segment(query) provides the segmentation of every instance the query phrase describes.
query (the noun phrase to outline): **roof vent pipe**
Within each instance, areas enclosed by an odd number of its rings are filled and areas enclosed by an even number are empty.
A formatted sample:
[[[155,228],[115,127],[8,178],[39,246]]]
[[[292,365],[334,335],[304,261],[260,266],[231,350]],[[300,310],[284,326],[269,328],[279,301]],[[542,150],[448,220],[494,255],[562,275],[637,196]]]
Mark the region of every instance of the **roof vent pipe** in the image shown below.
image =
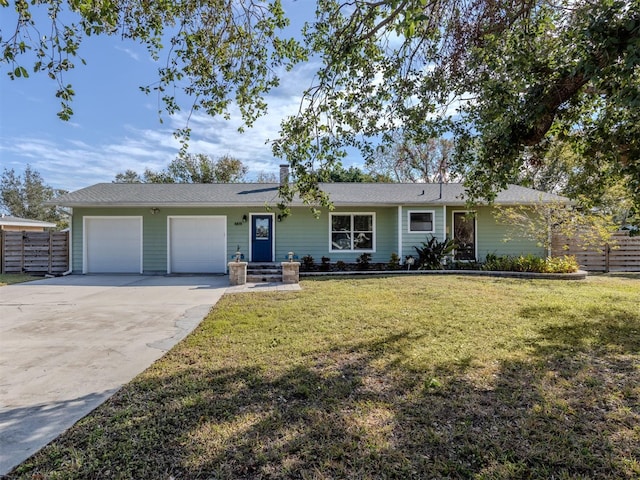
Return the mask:
[[[287,164],[282,164],[278,167],[280,168],[279,173],[280,186],[281,185],[285,185],[289,183],[289,165]]]

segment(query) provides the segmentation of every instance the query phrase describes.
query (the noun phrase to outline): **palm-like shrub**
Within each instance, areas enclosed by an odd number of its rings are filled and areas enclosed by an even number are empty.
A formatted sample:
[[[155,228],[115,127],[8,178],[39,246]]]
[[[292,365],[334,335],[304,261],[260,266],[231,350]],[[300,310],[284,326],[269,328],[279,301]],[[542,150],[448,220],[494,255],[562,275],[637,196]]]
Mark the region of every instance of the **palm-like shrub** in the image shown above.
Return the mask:
[[[427,242],[423,242],[421,247],[414,247],[418,255],[417,265],[419,269],[433,270],[442,268],[444,259],[448,256],[452,254],[456,247],[456,243],[453,239],[445,238],[445,240],[441,242],[435,237],[431,237]]]

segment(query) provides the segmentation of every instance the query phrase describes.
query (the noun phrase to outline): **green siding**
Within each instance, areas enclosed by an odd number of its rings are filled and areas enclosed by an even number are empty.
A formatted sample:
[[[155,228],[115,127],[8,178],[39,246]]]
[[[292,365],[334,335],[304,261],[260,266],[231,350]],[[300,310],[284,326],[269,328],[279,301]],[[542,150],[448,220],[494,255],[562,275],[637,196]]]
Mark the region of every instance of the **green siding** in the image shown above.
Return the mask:
[[[250,248],[250,221],[242,222],[244,214],[249,219],[251,213],[265,214],[264,208],[162,208],[154,216],[149,207],[133,208],[74,208],[72,224],[72,269],[74,273],[82,273],[83,237],[83,216],[141,216],[143,220],[143,272],[148,273],[167,273],[167,216],[190,215],[225,216],[227,220],[227,246],[226,257],[230,261],[238,248],[249,260]],[[415,247],[427,240],[432,234],[408,233],[408,212],[425,210],[435,212],[435,236],[441,240],[452,231],[452,212],[464,210],[460,207],[426,206],[405,205],[401,207],[355,208],[336,208],[333,213],[351,213],[366,212],[375,213],[375,225],[376,247],[372,255],[372,262],[387,262],[393,252],[405,255],[415,255]],[[330,251],[329,211],[323,209],[317,219],[307,207],[293,207],[290,216],[279,221],[274,215],[275,247],[275,261],[284,261],[292,250],[299,259],[309,254],[319,263],[324,255],[333,261],[355,262],[361,251],[342,252]],[[520,239],[504,242],[508,235],[513,233],[507,225],[497,224],[489,207],[477,208],[477,252],[480,262],[490,253],[505,255],[533,254],[543,256],[547,253],[532,240]],[[401,226],[402,245],[399,249],[398,220]]]
[[[72,218],[70,226],[71,228],[71,243],[70,266],[73,273],[82,273],[82,257],[83,253],[82,248],[83,217],[85,209],[74,208],[72,214]]]
[[[476,210],[476,241],[477,259],[482,262],[489,253],[501,255],[522,255],[531,254],[539,256],[546,256],[546,251],[532,240],[520,238],[505,241],[509,236],[513,236],[513,230],[507,225],[496,223],[491,207],[480,207]],[[435,236],[440,240],[452,235],[453,212],[466,211],[463,207],[426,206],[403,206],[401,214],[402,230],[402,256],[416,255],[415,248],[432,236],[432,234],[418,233],[408,233],[408,211],[435,211]]]
[[[166,273],[167,269],[167,214],[162,210],[154,215],[150,214],[149,209],[145,209],[143,220],[143,272],[156,273]]]
[[[513,229],[508,225],[498,223],[495,219],[491,207],[482,207],[477,209],[477,252],[479,261],[485,261],[487,254],[508,255],[523,255],[532,254],[538,256],[544,257],[547,253],[544,247],[538,246],[536,241],[524,238],[520,238],[504,241],[513,235]]]
[[[443,240],[445,236],[444,225],[444,207],[439,205],[437,206],[429,206],[422,205],[418,206],[403,206],[401,210],[402,234],[402,262],[405,256],[411,255],[415,257],[417,254],[414,247],[419,247],[425,242],[433,236],[437,237],[439,240]],[[408,216],[410,211],[431,211],[435,213],[434,224],[434,233],[416,232],[409,232],[409,221]]]
[[[72,227],[72,268],[74,273],[82,273],[83,237],[83,216],[143,216],[143,273],[167,273],[167,232],[169,216],[195,216],[199,215],[208,216],[227,216],[227,248],[226,255],[229,260],[239,246],[244,254],[248,253],[249,236],[249,222],[243,223],[242,219],[243,215],[249,215],[250,211],[265,212],[261,209],[237,208],[161,208],[157,214],[151,214],[150,208],[74,208]]]
[[[310,254],[318,264],[323,256],[330,258],[333,263],[340,260],[346,262],[355,262],[362,252],[354,251],[342,252],[330,251],[329,211],[323,209],[317,219],[308,208],[292,208],[290,216],[277,223],[276,228],[276,259],[280,261],[286,259],[288,251],[293,251],[299,259]],[[375,227],[376,247],[375,252],[371,253],[373,262],[387,262],[392,252],[397,252],[397,207],[388,207],[386,208],[337,208],[331,213],[375,213]]]
[[[476,213],[476,250],[477,260],[481,262],[486,259],[487,254],[506,255],[523,255],[532,254],[538,256],[546,256],[546,252],[544,248],[537,245],[535,241],[524,238],[516,238],[507,240],[514,235],[512,229],[507,225],[496,222],[493,213],[493,208],[486,206],[473,209]],[[446,214],[447,232],[453,232],[453,212],[469,211],[461,207],[449,207]]]

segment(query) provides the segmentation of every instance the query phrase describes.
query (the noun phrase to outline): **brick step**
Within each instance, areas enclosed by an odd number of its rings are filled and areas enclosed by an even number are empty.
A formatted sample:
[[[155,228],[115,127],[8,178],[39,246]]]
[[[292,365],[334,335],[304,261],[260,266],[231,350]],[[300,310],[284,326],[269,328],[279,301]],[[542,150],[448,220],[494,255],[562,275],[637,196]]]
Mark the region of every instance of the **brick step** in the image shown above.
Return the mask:
[[[247,282],[253,283],[272,282],[282,282],[282,268],[280,264],[271,262],[265,263],[252,263],[254,262],[248,264],[247,269]]]
[[[261,269],[259,270],[266,269],[281,269],[281,264],[279,263],[268,262],[262,263],[250,262],[247,267],[250,271],[252,269],[256,270]]]
[[[253,274],[254,275],[281,275],[282,273],[282,269],[272,268],[266,269],[268,268],[261,269],[247,268],[247,275]]]
[[[246,281],[249,283],[275,282],[282,283],[282,275],[270,274],[261,275],[259,274],[251,274],[247,273]]]

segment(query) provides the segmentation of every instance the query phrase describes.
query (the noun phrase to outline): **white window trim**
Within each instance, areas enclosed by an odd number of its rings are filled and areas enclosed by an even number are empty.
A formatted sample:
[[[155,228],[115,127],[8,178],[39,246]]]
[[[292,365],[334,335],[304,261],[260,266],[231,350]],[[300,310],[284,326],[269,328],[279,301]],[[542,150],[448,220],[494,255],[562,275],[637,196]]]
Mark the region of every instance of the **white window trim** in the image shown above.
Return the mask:
[[[334,212],[329,215],[329,223],[328,227],[329,229],[328,248],[329,252],[336,253],[376,253],[376,239],[377,233],[376,216],[376,212]],[[372,249],[334,249],[332,241],[332,220],[333,216],[346,216],[351,215],[351,229],[349,233],[353,234],[353,216],[358,215],[368,215],[372,216]],[[353,235],[352,235],[351,242],[353,248]]]
[[[437,231],[435,229],[436,217],[435,210],[412,210],[407,210],[407,233],[419,233],[426,234],[430,233],[433,234]],[[411,230],[411,213],[431,213],[432,217],[432,226],[431,230]]]

